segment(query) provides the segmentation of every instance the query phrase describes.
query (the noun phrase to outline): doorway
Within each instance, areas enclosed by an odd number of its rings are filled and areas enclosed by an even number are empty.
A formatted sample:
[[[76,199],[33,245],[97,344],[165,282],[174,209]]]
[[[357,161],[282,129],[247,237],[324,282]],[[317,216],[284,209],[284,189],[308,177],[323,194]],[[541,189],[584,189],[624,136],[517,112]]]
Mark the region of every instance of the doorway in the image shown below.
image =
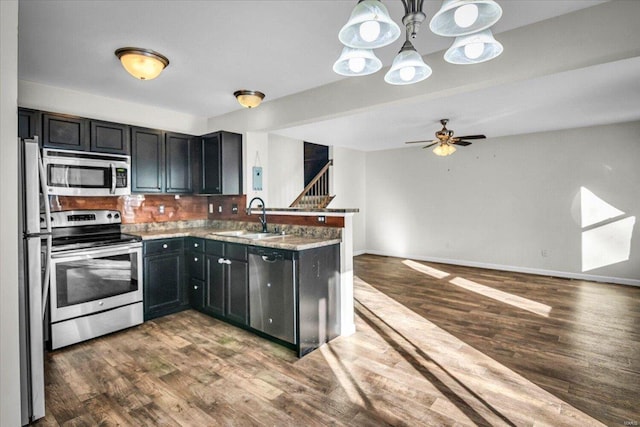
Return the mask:
[[[316,144],[304,141],[304,187],[306,187],[311,181],[322,169],[329,161],[329,147],[324,145]]]

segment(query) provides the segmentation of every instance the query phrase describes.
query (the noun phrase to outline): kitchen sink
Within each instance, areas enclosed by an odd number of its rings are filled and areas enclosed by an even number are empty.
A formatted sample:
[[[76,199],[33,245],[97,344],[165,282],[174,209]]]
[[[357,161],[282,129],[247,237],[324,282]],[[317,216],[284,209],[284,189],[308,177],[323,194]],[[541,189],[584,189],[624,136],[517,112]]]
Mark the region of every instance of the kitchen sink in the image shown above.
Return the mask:
[[[259,240],[280,237],[283,235],[278,234],[259,232],[251,232],[247,230],[231,230],[229,231],[225,231],[212,233],[213,235],[233,237],[236,237],[249,240]]]

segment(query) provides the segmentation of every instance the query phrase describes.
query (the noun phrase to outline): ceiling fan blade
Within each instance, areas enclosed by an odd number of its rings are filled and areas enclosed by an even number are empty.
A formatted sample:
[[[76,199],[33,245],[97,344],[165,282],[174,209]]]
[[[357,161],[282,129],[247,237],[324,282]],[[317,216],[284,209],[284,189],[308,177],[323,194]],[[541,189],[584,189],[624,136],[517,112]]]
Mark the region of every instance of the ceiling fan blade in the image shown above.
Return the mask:
[[[405,144],[423,143],[435,142],[437,141],[429,140],[421,140],[417,141],[413,141],[405,142]]]
[[[467,135],[469,136],[465,136],[455,137],[458,139],[486,139],[486,136],[484,135]]]
[[[462,146],[467,146],[472,144],[472,143],[467,141],[457,140],[457,137],[456,140],[452,142],[451,143],[455,145]]]
[[[440,142],[434,142],[430,144],[423,147],[421,148],[425,149],[433,146],[439,143]]]

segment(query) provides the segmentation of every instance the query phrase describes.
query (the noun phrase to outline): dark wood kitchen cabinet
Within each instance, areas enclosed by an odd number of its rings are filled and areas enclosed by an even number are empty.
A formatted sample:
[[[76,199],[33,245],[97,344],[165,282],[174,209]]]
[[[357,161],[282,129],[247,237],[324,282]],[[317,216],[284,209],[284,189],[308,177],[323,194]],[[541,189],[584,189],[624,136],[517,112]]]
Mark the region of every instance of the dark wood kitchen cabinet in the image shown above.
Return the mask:
[[[197,167],[194,175],[195,189],[198,194],[206,194],[239,195],[243,190],[242,143],[242,135],[224,131],[220,131],[197,138],[196,154],[197,158]]]
[[[18,111],[18,135],[20,138],[29,139],[41,135],[40,130],[40,114],[38,111],[34,110],[19,108]]]
[[[193,193],[192,175],[193,163],[193,136],[167,132],[165,135],[165,179],[166,184],[165,193]]]
[[[205,274],[204,243],[204,239],[192,237],[187,237],[185,241],[186,256],[189,275],[189,302],[192,308],[201,311],[204,309],[204,293],[205,285],[204,280]]]
[[[189,305],[189,297],[185,281],[185,276],[183,238],[153,240],[144,242],[144,315],[145,321],[186,309]]]
[[[248,325],[248,277],[247,246],[245,245],[206,240],[205,273],[204,311],[222,318],[236,324],[244,326]]]
[[[89,151],[90,145],[88,134],[88,120],[83,118],[68,115],[48,113],[42,113],[42,120],[43,131],[42,140],[43,147],[66,149],[81,151]]]
[[[123,124],[89,119],[75,116],[52,113],[42,113],[42,146],[50,148],[54,148],[128,155],[130,151],[129,134],[129,126]]]
[[[134,127],[131,131],[132,171],[132,180],[131,191],[137,193],[161,193],[164,189],[164,144],[162,131],[153,129],[140,128]]]
[[[155,193],[188,194],[193,193],[192,171],[193,167],[193,136],[152,129],[140,128],[132,128],[131,133],[132,159],[132,193]]]

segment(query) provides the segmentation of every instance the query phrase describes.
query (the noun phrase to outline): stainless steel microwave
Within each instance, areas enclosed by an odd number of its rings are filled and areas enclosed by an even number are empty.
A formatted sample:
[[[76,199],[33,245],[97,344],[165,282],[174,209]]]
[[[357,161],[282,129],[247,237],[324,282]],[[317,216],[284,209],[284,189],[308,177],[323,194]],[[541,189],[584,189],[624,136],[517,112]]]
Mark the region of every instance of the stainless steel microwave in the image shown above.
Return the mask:
[[[46,181],[47,194],[52,195],[81,196],[108,196],[130,195],[131,167],[131,156],[44,148],[42,157]]]

